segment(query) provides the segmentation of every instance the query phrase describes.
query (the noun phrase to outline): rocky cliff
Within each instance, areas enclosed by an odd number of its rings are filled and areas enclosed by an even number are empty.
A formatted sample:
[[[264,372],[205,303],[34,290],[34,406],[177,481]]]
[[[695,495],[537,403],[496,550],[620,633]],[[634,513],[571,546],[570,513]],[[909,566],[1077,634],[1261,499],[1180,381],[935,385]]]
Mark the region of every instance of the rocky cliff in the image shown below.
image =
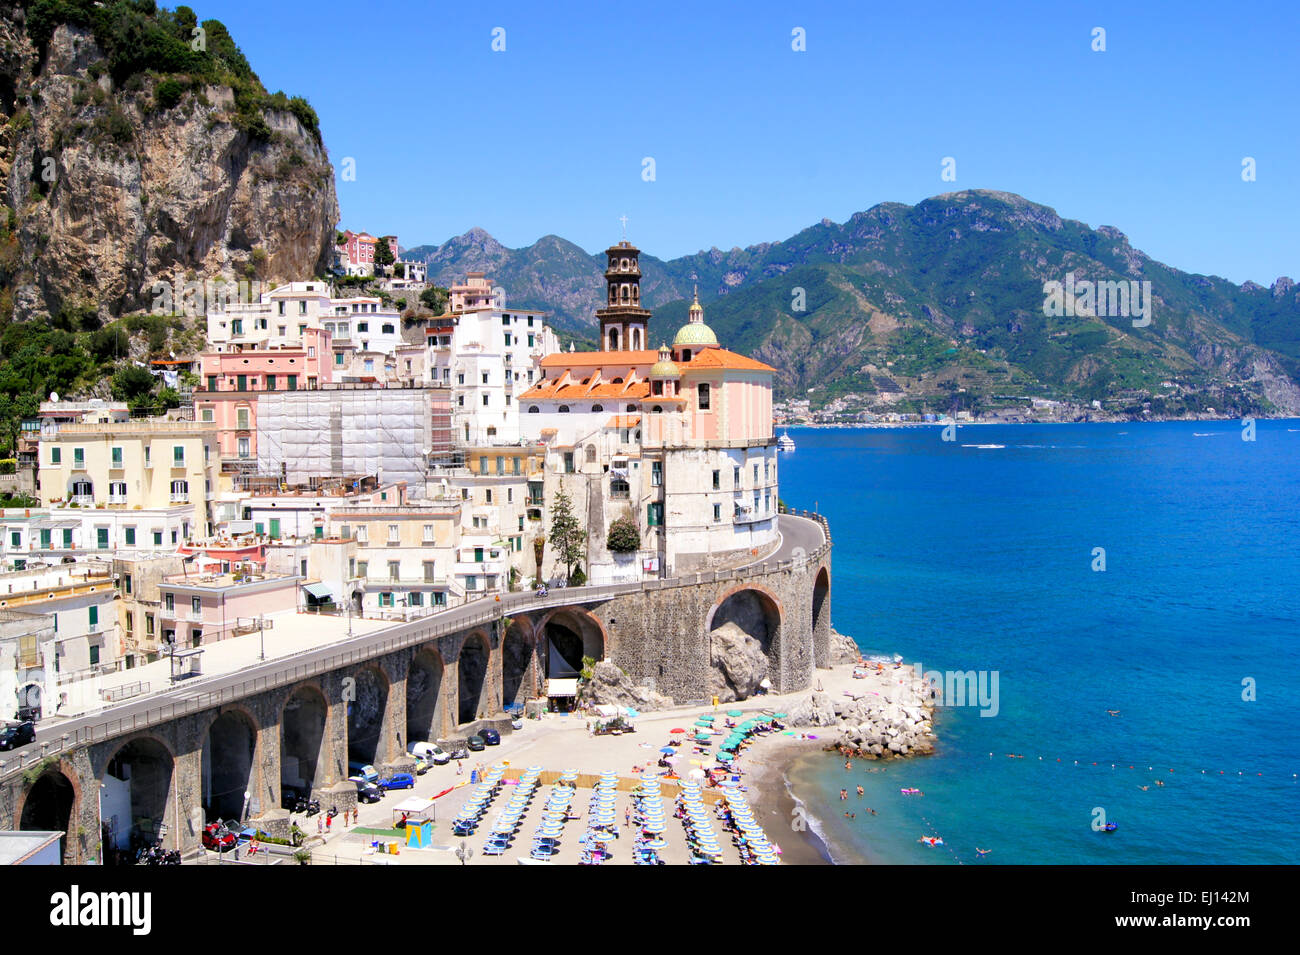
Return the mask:
[[[0,319],[96,313],[102,319],[153,306],[156,284],[222,278],[271,282],[320,274],[326,268],[339,216],[332,172],[313,112],[304,100],[267,93],[219,21],[197,22],[189,8],[148,12],[149,4],[64,2],[0,5],[0,191],[5,207],[0,224]]]

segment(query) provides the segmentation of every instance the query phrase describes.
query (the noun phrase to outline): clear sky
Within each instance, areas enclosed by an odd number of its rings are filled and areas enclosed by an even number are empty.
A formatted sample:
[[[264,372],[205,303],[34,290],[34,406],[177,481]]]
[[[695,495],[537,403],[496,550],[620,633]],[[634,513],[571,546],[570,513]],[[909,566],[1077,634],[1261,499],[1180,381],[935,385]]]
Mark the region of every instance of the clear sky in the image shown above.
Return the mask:
[[[825,217],[839,222],[882,201],[907,202],[968,187],[1013,191],[1088,224],[1120,227],[1137,248],[1177,268],[1267,284],[1283,273],[1300,279],[1299,3],[1203,2],[841,3],[710,0],[706,2],[340,3],[335,0],[190,0],[197,14],[224,20],[268,88],[306,96],[317,109],[335,172],[344,228],[398,235],[402,246],[441,242],[478,225],[512,248],[554,232],[594,252],[617,240],[626,214],[629,238],[658,258],[783,239]],[[941,181],[943,158],[955,159],[956,182]],[[1242,181],[1243,158],[1255,159],[1257,180]],[[806,51],[792,50],[794,28],[805,30]],[[1093,51],[1095,26],[1105,29],[1105,52]],[[504,52],[491,48],[497,27],[504,29]],[[341,177],[348,157],[355,160],[355,181]],[[654,181],[643,179],[645,157],[654,158]]]

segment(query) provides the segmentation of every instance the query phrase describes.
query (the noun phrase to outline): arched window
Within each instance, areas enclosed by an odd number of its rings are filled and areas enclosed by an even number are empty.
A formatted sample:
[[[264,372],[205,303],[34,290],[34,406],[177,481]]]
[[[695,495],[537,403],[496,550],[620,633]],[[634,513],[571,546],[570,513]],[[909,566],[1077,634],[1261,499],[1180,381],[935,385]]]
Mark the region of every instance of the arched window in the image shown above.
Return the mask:
[[[697,387],[697,398],[699,410],[709,410],[711,397],[710,392],[710,386],[706,383],[700,383]]]
[[[594,404],[591,409],[592,413],[600,413],[604,410],[602,404]]]
[[[612,379],[612,384],[622,384],[625,380],[621,377],[616,377]]]
[[[662,406],[656,405],[652,407],[651,412],[657,414],[662,413]]]
[[[685,349],[683,352],[683,362],[690,362],[692,353],[690,349]]]
[[[630,413],[630,412],[634,412],[637,410],[637,406],[634,404],[628,404],[626,407],[626,411]]]
[[[663,380],[654,380],[652,383],[652,393],[656,396],[663,396]]]
[[[609,343],[610,350],[616,351],[619,350],[619,333],[617,328],[611,328],[609,332]]]
[[[565,405],[561,405],[558,409],[558,413],[569,413],[569,406]]]
[[[540,412],[539,406],[534,405],[530,405],[527,413],[536,414]]]

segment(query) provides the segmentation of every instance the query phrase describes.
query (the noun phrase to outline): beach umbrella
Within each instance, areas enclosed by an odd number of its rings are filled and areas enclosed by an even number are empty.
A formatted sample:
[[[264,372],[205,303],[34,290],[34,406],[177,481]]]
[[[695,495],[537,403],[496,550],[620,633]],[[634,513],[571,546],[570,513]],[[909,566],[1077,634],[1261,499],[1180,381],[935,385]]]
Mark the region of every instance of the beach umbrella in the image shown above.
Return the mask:
[[[669,730],[670,734],[683,734],[687,731],[683,728],[677,727],[679,728],[673,728]]]
[[[659,752],[664,755],[672,755],[676,753],[676,749],[673,747],[667,746],[660,748]]]
[[[734,709],[727,711],[727,716],[734,718],[743,716],[743,711]]]
[[[788,713],[780,712],[774,714],[772,718],[775,719],[784,719],[788,717]]]

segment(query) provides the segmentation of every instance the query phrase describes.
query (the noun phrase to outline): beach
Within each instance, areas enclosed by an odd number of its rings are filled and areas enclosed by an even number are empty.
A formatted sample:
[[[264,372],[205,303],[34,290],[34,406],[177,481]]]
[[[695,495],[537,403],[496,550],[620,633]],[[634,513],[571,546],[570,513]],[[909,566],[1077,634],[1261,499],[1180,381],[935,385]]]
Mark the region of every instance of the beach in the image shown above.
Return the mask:
[[[620,780],[616,812],[620,833],[609,864],[631,864],[631,832],[624,824],[626,810],[632,809],[631,792],[643,772],[660,773],[660,749],[687,735],[670,731],[692,728],[701,717],[712,717],[721,728],[728,719],[737,724],[762,715],[791,711],[817,689],[836,699],[877,692],[888,693],[893,684],[913,678],[913,670],[888,668],[865,679],[854,679],[852,664],[815,671],[812,689],[713,706],[676,707],[637,716],[635,733],[590,736],[586,718],[571,714],[549,714],[540,720],[526,720],[522,729],[503,735],[501,744],[471,755],[458,775],[456,763],[433,767],[417,780],[416,790],[391,793],[378,803],[360,807],[360,820],[348,828],[336,827],[317,848],[317,864],[372,862],[397,865],[462,864],[452,851],[463,842],[476,851],[468,864],[514,864],[527,853],[556,774],[570,769],[586,777],[612,771]],[[833,741],[836,727],[787,727],[783,730],[755,734],[735,760],[741,785],[767,838],[779,848],[782,864],[809,865],[828,864],[832,859],[810,821],[797,808],[786,784],[785,769],[802,754],[817,753]],[[543,781],[517,831],[516,843],[503,855],[487,855],[482,851],[493,820],[508,799],[516,778],[529,766],[543,770]],[[394,824],[394,807],[411,796],[436,797],[436,823],[429,849],[407,849],[404,838],[397,854],[376,853],[370,843],[395,841],[395,836],[380,834]],[[472,836],[452,837],[451,821],[471,796],[470,779],[495,764],[506,764],[507,779]],[[568,823],[552,864],[576,864],[591,791],[584,782],[575,791],[572,806],[577,819]],[[661,857],[666,864],[686,864],[690,857],[682,824],[672,817],[675,784],[664,781],[664,807],[670,816]],[[699,751],[688,741],[675,748],[672,767],[685,776],[699,764],[713,765],[717,742]],[[723,849],[722,864],[739,864],[737,850],[716,822]],[[717,798],[718,789],[704,790],[710,800]]]

